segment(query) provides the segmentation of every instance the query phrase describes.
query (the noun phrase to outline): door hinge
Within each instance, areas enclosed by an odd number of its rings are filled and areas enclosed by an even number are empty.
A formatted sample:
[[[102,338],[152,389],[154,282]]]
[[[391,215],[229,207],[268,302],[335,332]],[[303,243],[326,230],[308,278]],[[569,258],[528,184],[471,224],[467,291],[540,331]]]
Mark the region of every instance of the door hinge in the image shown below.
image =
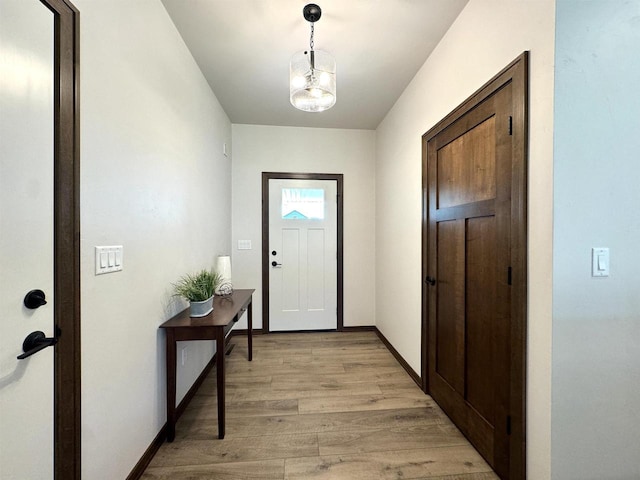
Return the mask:
[[[507,283],[508,285],[512,285],[512,267],[508,267],[507,276]]]
[[[506,424],[507,435],[511,435],[512,431],[512,427],[511,416],[507,416],[507,420]]]
[[[511,116],[509,116],[509,128],[508,126],[509,135],[512,135],[513,133],[513,117]]]

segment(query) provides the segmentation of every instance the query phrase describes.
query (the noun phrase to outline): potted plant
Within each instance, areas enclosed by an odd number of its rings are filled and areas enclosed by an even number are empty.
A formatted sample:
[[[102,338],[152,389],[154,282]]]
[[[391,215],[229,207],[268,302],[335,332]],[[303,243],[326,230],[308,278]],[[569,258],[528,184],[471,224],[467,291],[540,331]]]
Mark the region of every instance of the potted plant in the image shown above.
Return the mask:
[[[195,274],[188,274],[181,277],[179,281],[173,284],[175,295],[183,297],[190,302],[190,317],[202,317],[208,315],[213,309],[213,298],[216,288],[220,285],[222,278],[219,273],[204,269]]]

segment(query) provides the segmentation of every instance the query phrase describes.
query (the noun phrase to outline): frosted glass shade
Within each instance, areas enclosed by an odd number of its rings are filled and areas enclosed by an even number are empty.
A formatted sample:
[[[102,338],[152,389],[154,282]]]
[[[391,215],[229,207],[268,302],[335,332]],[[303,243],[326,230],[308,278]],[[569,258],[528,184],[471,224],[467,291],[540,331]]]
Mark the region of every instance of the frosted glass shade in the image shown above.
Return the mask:
[[[290,100],[292,105],[301,110],[309,112],[320,112],[331,108],[336,102],[336,66],[335,61],[329,53],[319,50],[312,52],[306,51],[297,52],[292,58],[290,64]],[[314,58],[312,63],[311,52]]]
[[[218,256],[215,270],[222,278],[221,284],[220,284],[215,293],[218,295],[226,295],[231,294],[233,290],[231,278],[231,267],[230,256]]]

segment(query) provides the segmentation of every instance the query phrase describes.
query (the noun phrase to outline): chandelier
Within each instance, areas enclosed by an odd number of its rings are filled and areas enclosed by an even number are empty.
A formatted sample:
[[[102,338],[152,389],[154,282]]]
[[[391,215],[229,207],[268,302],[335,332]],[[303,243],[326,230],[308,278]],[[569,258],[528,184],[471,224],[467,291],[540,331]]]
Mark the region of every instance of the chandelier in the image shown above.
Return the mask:
[[[310,37],[309,50],[297,52],[291,59],[290,66],[290,101],[294,107],[307,112],[320,112],[330,108],[336,103],[336,66],[334,58],[328,53],[323,51],[314,49],[314,24],[321,18],[321,8],[315,4],[307,4],[303,10],[303,16],[310,24]]]

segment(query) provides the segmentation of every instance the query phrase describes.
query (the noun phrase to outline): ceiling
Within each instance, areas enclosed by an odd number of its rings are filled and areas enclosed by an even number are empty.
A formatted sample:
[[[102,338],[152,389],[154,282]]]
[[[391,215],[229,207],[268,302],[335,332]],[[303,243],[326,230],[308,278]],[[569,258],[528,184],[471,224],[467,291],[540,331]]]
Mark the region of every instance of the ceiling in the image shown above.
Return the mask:
[[[161,0],[232,123],[294,126],[366,129],[375,129],[398,98],[469,0],[315,0],[322,9],[322,17],[315,25],[315,49],[329,51],[335,57],[337,65],[337,103],[332,109],[318,113],[300,112],[289,103],[289,60],[294,53],[308,48],[310,25],[302,16],[302,9],[309,2],[305,0]]]

